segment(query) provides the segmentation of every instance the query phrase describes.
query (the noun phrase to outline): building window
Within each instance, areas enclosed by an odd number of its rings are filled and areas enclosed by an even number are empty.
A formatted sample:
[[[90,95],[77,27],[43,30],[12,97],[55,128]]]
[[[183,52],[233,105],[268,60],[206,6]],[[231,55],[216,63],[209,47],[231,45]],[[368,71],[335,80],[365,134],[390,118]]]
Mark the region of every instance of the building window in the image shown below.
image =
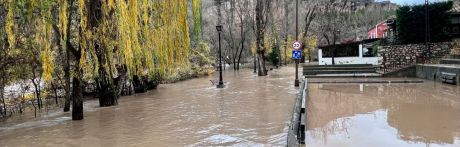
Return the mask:
[[[374,53],[372,48],[363,48],[362,47],[363,57],[375,57]]]

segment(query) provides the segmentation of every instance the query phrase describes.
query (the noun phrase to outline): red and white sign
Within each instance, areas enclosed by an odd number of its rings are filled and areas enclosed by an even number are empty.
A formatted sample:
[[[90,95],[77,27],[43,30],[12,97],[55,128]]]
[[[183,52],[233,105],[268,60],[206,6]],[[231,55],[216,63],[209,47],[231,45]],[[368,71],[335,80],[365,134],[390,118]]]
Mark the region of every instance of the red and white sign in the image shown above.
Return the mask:
[[[296,41],[293,43],[293,48],[297,50],[301,48],[301,46],[302,46],[300,42]]]

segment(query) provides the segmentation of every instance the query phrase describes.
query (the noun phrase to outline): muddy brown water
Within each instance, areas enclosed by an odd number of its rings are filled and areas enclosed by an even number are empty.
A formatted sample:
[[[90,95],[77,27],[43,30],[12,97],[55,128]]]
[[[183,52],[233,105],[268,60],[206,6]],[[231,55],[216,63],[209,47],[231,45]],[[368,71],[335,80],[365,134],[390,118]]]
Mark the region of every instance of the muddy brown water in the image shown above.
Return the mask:
[[[309,84],[309,98],[307,101],[307,118],[306,147],[424,147],[428,146],[433,147],[460,147],[460,86],[454,86],[428,81],[422,83],[390,84]]]
[[[267,77],[258,77],[250,70],[244,70],[238,73],[230,71],[225,72],[226,89],[216,89],[209,80],[217,80],[217,75],[189,80],[172,84],[160,85],[158,89],[133,96],[120,98],[118,106],[102,108],[98,107],[97,99],[84,102],[85,112],[85,118],[81,121],[72,121],[69,113],[56,112],[37,119],[16,119],[0,124],[0,146],[119,146],[209,146],[224,145],[247,146],[285,146],[288,127],[297,90],[293,85],[294,69],[290,67],[283,67],[282,69],[271,71]]]

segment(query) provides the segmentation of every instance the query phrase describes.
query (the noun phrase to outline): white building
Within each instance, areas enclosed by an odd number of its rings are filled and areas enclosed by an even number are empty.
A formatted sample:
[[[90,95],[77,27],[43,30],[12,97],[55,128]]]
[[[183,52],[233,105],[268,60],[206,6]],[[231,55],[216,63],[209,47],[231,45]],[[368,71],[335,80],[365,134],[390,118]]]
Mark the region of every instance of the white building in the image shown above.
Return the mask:
[[[370,39],[368,40],[364,40],[362,41],[343,44],[326,46],[322,47],[319,47],[318,52],[318,59],[319,65],[332,65],[332,58],[335,47],[335,54],[334,58],[335,64],[366,64],[379,65],[383,59],[382,57],[378,57],[373,49],[376,45],[378,39]]]

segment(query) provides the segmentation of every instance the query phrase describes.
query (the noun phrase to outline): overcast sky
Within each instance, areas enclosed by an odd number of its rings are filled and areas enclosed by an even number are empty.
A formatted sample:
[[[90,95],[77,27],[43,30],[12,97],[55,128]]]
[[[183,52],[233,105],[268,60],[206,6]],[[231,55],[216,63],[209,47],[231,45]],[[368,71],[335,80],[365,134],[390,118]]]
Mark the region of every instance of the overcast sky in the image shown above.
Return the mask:
[[[395,3],[401,5],[407,5],[420,4],[424,4],[425,0],[389,0],[393,3]],[[429,0],[430,4],[432,2],[436,2],[443,1],[445,0]],[[386,1],[384,0],[376,0],[379,1]]]

